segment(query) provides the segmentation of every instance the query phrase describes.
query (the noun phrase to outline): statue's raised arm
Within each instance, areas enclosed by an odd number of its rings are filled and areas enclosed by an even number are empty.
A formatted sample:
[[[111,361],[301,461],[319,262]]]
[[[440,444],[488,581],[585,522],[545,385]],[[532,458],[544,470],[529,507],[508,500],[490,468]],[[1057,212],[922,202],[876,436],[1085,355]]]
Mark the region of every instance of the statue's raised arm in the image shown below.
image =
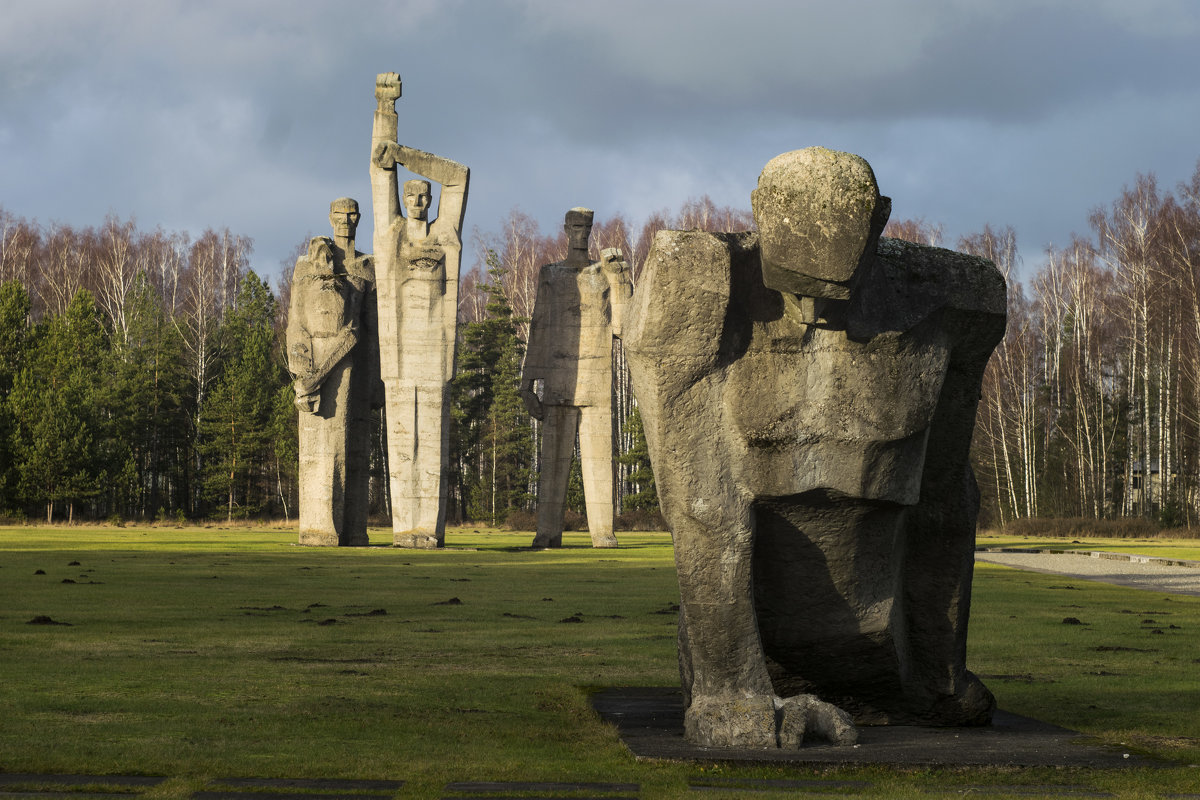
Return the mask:
[[[393,222],[402,216],[398,192],[398,186],[394,158],[389,163],[385,156],[390,146],[396,143],[398,126],[395,104],[401,95],[402,83],[399,75],[395,73],[383,73],[377,76],[375,94],[378,106],[375,112],[372,133],[372,153],[370,170],[373,209],[375,216],[375,238],[374,245],[376,257],[381,255],[382,235]]]

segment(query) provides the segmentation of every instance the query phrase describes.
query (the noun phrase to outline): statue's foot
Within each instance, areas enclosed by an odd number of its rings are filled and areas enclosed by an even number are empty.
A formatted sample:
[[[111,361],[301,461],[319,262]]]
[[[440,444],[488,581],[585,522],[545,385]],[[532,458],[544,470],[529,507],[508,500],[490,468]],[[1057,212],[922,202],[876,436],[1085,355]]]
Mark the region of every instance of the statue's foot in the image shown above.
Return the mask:
[[[788,749],[800,747],[805,738],[822,740],[835,745],[854,745],[857,741],[857,730],[850,715],[837,706],[820,700],[814,695],[803,694],[786,698],[775,698],[775,705],[779,716],[779,747]]]
[[[305,546],[318,546],[335,547],[339,545],[337,532],[330,530],[325,531],[317,530],[300,530],[298,544]]]
[[[764,749],[793,749],[801,747],[805,737],[823,739],[837,745],[850,745],[857,741],[857,732],[849,715],[840,709],[811,695],[780,698],[771,695],[762,694],[747,696],[732,695],[702,697],[694,696],[685,716],[685,737],[690,741],[704,746]]]
[[[532,547],[536,549],[556,548],[561,547],[562,539],[561,532],[557,536],[549,535],[544,535],[538,532],[533,540]]]
[[[596,534],[592,535],[592,543],[594,548],[615,548],[619,545],[614,534],[609,533],[607,534]]]
[[[366,531],[360,531],[350,535],[344,536],[339,540],[339,546],[350,547],[362,547],[369,546],[370,542]]]
[[[958,693],[952,696],[942,698],[935,703],[928,716],[933,723],[941,725],[956,726],[980,726],[990,724],[996,705],[994,696],[978,677],[968,671]]]
[[[441,547],[443,543],[439,538],[432,534],[410,533],[396,533],[393,538],[393,546],[397,547],[413,549],[436,549]]]

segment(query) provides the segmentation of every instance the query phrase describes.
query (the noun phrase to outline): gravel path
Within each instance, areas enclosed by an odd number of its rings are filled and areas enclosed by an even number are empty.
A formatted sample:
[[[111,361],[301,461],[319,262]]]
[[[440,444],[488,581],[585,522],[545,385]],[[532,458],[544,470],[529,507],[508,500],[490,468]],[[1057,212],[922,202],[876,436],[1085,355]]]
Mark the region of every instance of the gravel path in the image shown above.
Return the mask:
[[[1067,575],[1081,579],[1099,581],[1123,586],[1176,594],[1200,595],[1200,562],[1176,561],[1144,556],[1094,551],[1081,551],[1070,553],[1043,551],[981,550],[976,552],[976,560],[1037,572]]]

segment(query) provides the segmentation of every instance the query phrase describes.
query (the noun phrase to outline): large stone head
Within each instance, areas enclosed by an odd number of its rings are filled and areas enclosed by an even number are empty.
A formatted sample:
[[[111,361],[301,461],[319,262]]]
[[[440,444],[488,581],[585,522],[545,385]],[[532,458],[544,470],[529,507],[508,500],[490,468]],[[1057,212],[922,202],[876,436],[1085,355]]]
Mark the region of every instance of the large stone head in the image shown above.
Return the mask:
[[[764,282],[772,289],[809,297],[848,300],[854,276],[873,259],[878,239],[890,212],[890,200],[880,195],[871,166],[859,156],[815,146],[778,155],[767,163],[752,194],[752,206],[759,233]]]
[[[580,207],[575,207],[566,212],[564,226],[568,241],[568,247],[572,250],[587,250],[591,230],[593,225],[594,213],[591,209]]]
[[[351,239],[355,236],[356,229],[360,219],[359,204],[353,199],[346,196],[335,200],[331,203],[329,218],[335,237]]]
[[[406,212],[410,219],[424,220],[428,218],[429,209],[432,201],[431,186],[429,181],[418,179],[405,181],[403,189],[403,200]]]

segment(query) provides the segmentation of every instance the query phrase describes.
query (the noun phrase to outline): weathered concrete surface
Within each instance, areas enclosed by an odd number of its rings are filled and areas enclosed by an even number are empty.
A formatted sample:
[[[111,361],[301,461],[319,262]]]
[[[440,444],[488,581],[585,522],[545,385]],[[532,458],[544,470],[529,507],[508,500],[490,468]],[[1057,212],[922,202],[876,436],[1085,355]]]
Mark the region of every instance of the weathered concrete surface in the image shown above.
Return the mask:
[[[381,371],[386,393],[387,439],[394,545],[417,548],[436,548],[444,544],[449,433],[449,384],[454,374],[458,284],[462,245],[461,235],[469,181],[469,169],[451,160],[398,144],[395,104],[401,93],[401,80],[394,72],[377,76],[370,173],[374,216],[374,245],[379,303],[379,332]],[[396,167],[401,166],[429,180],[411,180],[404,183],[402,207]],[[441,184],[437,217],[429,221],[432,195],[430,180]]]
[[[837,706],[804,704],[804,727],[828,730],[836,742],[850,742],[841,708],[861,722],[986,723],[995,701],[964,665],[977,494],[967,457],[983,369],[1005,326],[1005,284],[995,267],[983,259],[879,237],[891,202],[879,196],[868,164],[855,156],[816,148],[779,157],[766,166],[753,199],[757,227],[773,235],[664,231],[657,234],[628,312],[623,338],[645,427],[664,516],[673,532],[681,593],[680,654],[689,741],[716,746],[796,746],[787,706],[775,715],[780,700],[815,695]],[[854,202],[822,202],[848,194]]]
[[[618,249],[604,249],[599,262],[592,262],[587,253],[594,212],[583,207],[568,210],[564,224],[570,250],[566,260],[541,267],[521,382],[521,394],[531,415],[543,422],[537,526],[533,547],[561,547],[565,498],[577,432],[579,437],[582,477],[589,530],[594,547],[615,547],[612,399],[612,350],[632,289],[629,268]],[[540,398],[536,390],[539,382],[542,387]]]
[[[299,544],[338,547],[367,545],[370,409],[379,405],[376,301],[372,258],[355,250],[354,238],[359,218],[358,204],[350,198],[341,198],[331,203],[330,220],[336,236],[313,238],[306,256],[299,259],[294,270],[287,333],[289,369],[295,378],[296,404],[299,410]]]

